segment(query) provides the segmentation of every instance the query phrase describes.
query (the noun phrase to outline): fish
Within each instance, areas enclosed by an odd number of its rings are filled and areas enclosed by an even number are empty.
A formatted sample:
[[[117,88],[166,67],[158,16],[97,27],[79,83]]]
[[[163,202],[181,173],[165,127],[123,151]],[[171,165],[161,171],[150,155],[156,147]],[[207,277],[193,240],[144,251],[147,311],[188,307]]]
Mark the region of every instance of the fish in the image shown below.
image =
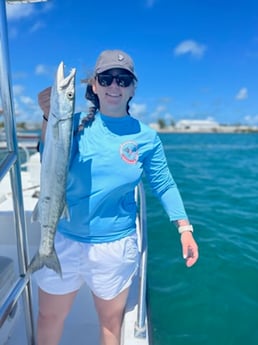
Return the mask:
[[[53,270],[62,277],[62,272],[60,263],[54,245],[55,236],[59,220],[64,217],[69,220],[70,219],[69,212],[66,201],[66,188],[73,134],[73,121],[75,101],[75,83],[76,69],[72,68],[68,76],[64,76],[64,62],[62,61],[58,66],[54,83],[51,89],[50,104],[50,109],[45,136],[40,175],[40,188],[39,199],[32,214],[32,221],[39,221],[40,225],[40,242],[38,250],[30,262],[27,273],[31,274],[45,266]]]

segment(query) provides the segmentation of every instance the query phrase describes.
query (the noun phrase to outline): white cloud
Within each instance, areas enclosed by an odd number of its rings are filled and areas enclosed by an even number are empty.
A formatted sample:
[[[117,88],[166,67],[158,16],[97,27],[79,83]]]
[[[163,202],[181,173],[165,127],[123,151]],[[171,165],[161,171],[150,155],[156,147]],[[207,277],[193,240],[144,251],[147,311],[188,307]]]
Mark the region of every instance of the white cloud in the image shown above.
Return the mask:
[[[143,117],[146,114],[147,108],[146,104],[142,104],[132,103],[130,106],[130,113],[135,117],[139,119]]]
[[[45,27],[45,23],[44,25],[41,21],[36,22],[31,28],[30,31],[32,33],[37,31],[40,30],[40,29]]]
[[[171,113],[169,112],[165,112],[164,114],[164,118],[167,124],[170,124],[174,119]]]
[[[161,115],[163,115],[166,110],[166,107],[163,105],[157,105],[153,112],[150,115],[151,119],[156,120],[160,117],[160,114]],[[161,116],[161,117],[164,117],[162,116]]]
[[[35,104],[34,100],[30,97],[26,96],[21,96],[20,99],[22,104],[29,106],[27,105],[33,105]]]
[[[38,75],[44,75],[48,74],[48,70],[47,66],[43,65],[44,64],[40,64],[36,66],[35,70],[35,74]]]
[[[29,31],[31,34],[45,27],[45,23],[44,25],[41,19],[33,24],[32,23],[38,15],[42,18],[42,14],[49,11],[53,8],[53,4],[45,2],[43,6],[37,6],[37,4],[27,3],[7,3],[6,9],[8,22],[12,23],[15,22],[15,24],[22,19],[26,20],[26,19],[30,21],[30,29]],[[20,33],[20,29],[15,25],[10,25],[8,29],[9,31],[9,37],[14,38]]]
[[[167,107],[165,105],[161,104],[160,104],[158,105],[157,105],[153,112],[150,113],[150,120],[153,122],[155,122],[159,120],[160,119],[164,119],[162,120],[169,121],[169,123],[172,119],[172,115],[167,111]]]
[[[191,40],[184,40],[186,41],[182,41],[179,45],[178,44],[174,50],[174,54],[177,56],[183,55],[185,54],[189,54],[196,58],[201,58],[206,50],[207,49],[205,45],[195,42],[197,41]]]
[[[31,16],[35,13],[35,7],[30,4],[19,4],[15,3],[17,4],[7,4],[6,8],[7,14],[7,18],[10,20],[15,20]]]
[[[52,2],[47,2],[42,6],[37,6],[37,4],[27,3],[7,3],[6,9],[7,17],[8,20],[13,21],[18,20],[22,18],[27,18],[28,16],[30,20],[33,15],[41,14],[49,11],[53,9],[54,6]]]
[[[244,117],[245,122],[249,124],[250,125],[258,125],[258,114],[253,116],[252,115],[248,115]]]
[[[25,95],[19,95],[14,98],[14,102],[15,114],[19,119],[19,121],[28,122],[40,122],[41,120],[41,115],[42,113],[36,101],[30,97]]]
[[[23,93],[24,89],[25,88],[21,85],[15,84],[17,85],[13,85],[13,92],[15,96],[20,95]]]
[[[247,88],[243,87],[245,88],[241,88],[238,92],[235,97],[237,100],[243,100],[248,98],[248,92]]]
[[[156,113],[159,113],[157,114],[164,112],[166,110],[166,106],[162,105],[158,105],[156,108]]]

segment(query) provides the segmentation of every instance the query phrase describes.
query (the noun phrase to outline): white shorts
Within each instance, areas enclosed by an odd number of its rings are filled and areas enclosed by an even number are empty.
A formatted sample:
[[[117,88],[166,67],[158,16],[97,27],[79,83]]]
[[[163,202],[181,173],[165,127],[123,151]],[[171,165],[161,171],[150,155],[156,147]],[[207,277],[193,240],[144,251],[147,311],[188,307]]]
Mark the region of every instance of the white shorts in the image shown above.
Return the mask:
[[[39,287],[44,291],[50,294],[56,294],[60,295],[79,290],[83,283],[86,283],[93,293],[98,297],[107,300],[114,298],[125,289],[131,285],[133,278],[137,271],[139,263],[139,254],[136,234],[127,237],[116,241],[105,243],[97,244],[77,242],[65,237],[57,231],[55,239],[55,247],[62,269],[62,278],[54,271],[45,267],[40,270],[35,272],[34,276]]]

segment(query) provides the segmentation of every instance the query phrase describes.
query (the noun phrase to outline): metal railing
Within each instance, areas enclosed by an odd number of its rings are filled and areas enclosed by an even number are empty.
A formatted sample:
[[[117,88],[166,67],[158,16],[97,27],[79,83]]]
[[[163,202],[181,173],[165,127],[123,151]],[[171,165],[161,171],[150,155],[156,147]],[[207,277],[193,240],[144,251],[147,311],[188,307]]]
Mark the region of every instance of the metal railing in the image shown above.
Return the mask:
[[[8,41],[7,25],[6,4],[6,0],[0,0],[0,87],[2,106],[2,111],[4,118],[4,122],[6,135],[7,153],[0,165],[0,181],[8,173],[10,173],[11,184],[13,200],[14,218],[14,222],[16,231],[17,245],[17,251],[20,275],[13,287],[0,306],[0,327],[3,325],[21,295],[23,298],[23,303],[27,337],[29,345],[35,345],[35,340],[32,307],[32,301],[31,284],[29,279],[26,275],[29,260],[28,249],[28,243],[22,191],[21,171],[18,154],[18,149],[14,111],[12,91]],[[37,2],[43,0],[20,1],[10,0],[7,2]]]
[[[141,256],[140,260],[139,277],[139,289],[138,302],[137,319],[135,323],[134,332],[135,337],[140,338],[145,338],[147,333],[146,324],[146,315],[147,309],[146,300],[147,278],[147,248],[148,250],[147,241],[147,226],[146,205],[146,201],[144,188],[142,182],[140,182],[136,190],[136,194],[137,202],[139,206],[138,215],[138,225],[140,232],[137,236],[140,236],[140,250]]]

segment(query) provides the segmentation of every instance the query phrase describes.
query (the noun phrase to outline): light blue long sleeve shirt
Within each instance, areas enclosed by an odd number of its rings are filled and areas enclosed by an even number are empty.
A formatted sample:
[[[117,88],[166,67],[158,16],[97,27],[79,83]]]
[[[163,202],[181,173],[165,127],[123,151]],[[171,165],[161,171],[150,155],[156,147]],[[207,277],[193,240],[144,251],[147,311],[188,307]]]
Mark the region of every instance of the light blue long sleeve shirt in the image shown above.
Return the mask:
[[[80,132],[74,136],[69,173],[68,172],[66,198],[71,220],[62,218],[59,222],[58,229],[63,235],[77,241],[93,243],[110,242],[124,237],[134,232],[137,208],[134,198],[134,191],[144,172],[154,194],[158,197],[171,221],[187,218],[184,206],[176,184],[169,170],[161,141],[156,132],[148,126],[128,115],[118,118],[110,117],[97,113],[94,121]],[[85,115],[84,113],[75,114],[75,128]]]

